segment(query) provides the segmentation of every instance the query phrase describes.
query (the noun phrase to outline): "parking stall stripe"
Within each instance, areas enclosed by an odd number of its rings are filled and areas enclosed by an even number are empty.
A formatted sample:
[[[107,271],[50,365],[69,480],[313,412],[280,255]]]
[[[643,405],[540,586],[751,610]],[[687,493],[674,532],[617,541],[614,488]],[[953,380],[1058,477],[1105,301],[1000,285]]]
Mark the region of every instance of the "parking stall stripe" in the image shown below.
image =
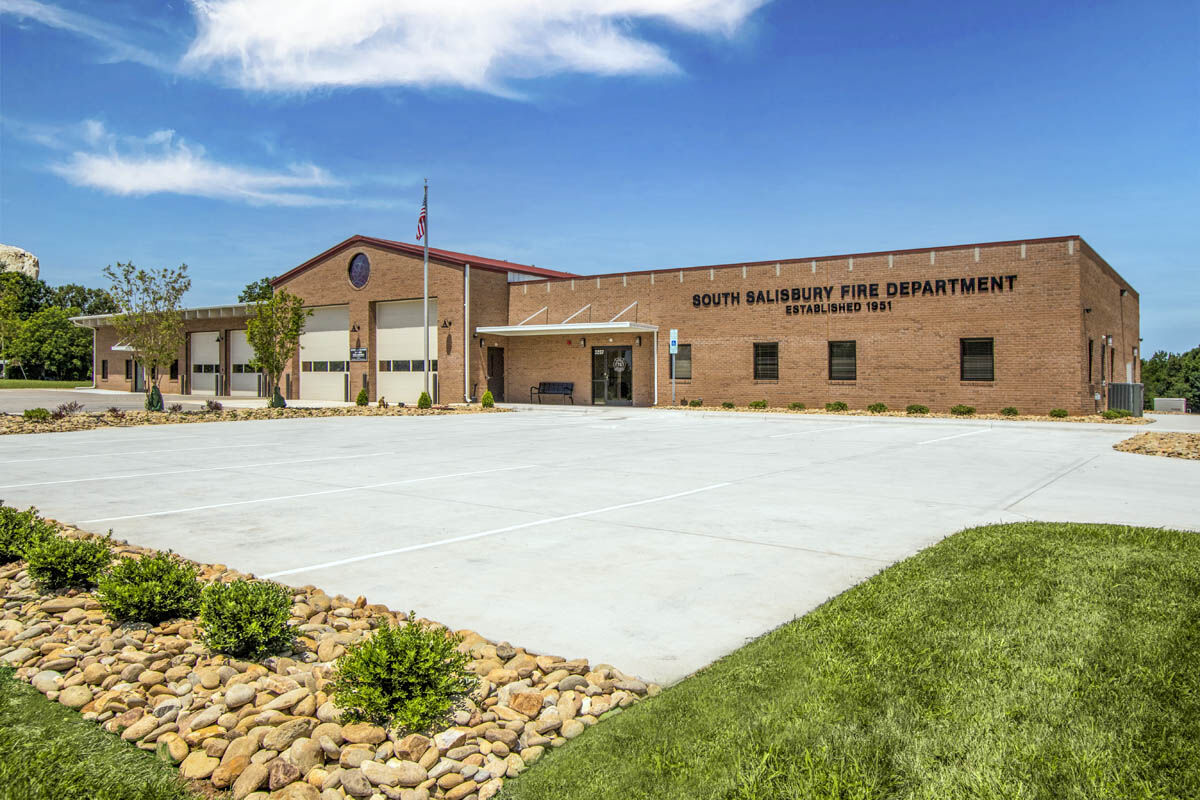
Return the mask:
[[[152,450],[134,451],[125,451],[105,452],[29,459],[25,458],[5,461],[0,461],[0,464],[27,463],[46,461],[65,460],[80,458],[91,458],[133,455],[175,453],[203,450],[274,446],[283,443],[277,442],[270,443],[257,443],[233,445],[218,445],[190,448],[170,448],[169,451],[162,448]]]
[[[923,445],[973,435],[987,432],[991,430],[990,428],[976,430],[942,437],[915,443],[918,445]]]
[[[532,468],[537,465],[522,465],[517,466],[431,476],[350,487],[339,488],[291,495],[261,498],[137,514],[83,520],[79,524],[85,524],[160,516],[252,504],[344,493],[458,477],[465,477],[483,474]]]
[[[728,486],[731,482],[723,482],[681,492],[549,518],[532,521],[436,541],[383,551],[266,574],[260,577],[270,579],[327,568],[341,566],[362,561],[442,546],[501,534],[593,515],[670,500]]]
[[[0,490],[7,489],[98,481],[161,476],[204,472],[242,469],[281,465],[299,464],[326,461],[376,457],[395,454],[394,451],[359,455],[358,454],[304,459],[290,459],[281,461],[228,465],[212,467],[113,475],[7,485],[0,486]]]

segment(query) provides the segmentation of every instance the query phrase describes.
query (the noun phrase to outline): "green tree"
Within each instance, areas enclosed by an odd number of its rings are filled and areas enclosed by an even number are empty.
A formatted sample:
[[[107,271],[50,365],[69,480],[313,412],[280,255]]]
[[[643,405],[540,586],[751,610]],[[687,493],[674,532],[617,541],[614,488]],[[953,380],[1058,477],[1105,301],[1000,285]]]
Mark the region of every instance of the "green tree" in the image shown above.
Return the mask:
[[[278,392],[279,379],[297,350],[306,319],[312,312],[303,308],[302,299],[282,289],[269,298],[256,303],[253,315],[247,321],[247,339],[255,354],[251,366],[265,374],[272,397]]]
[[[1200,409],[1200,346],[1179,354],[1158,351],[1150,358],[1142,361],[1142,377],[1147,405],[1152,405],[1152,399],[1156,397],[1181,397],[1186,399],[1190,410]]]
[[[103,289],[95,289],[76,284],[65,284],[50,289],[50,304],[64,309],[77,309],[77,315],[93,315],[117,313],[120,309],[118,305],[109,292]]]
[[[259,280],[249,283],[239,295],[238,302],[242,303],[259,302],[271,299],[273,293],[273,289],[270,277],[265,277]]]
[[[74,325],[69,318],[77,313],[79,309],[65,309],[52,306],[41,310],[12,326],[10,336],[6,337],[6,356],[20,362],[26,368],[28,377],[34,379],[80,379],[89,377],[92,360],[92,336],[90,330]]]
[[[9,313],[24,319],[48,306],[53,305],[54,291],[43,281],[18,272],[0,272],[0,296]]]
[[[103,270],[112,283],[110,293],[120,311],[113,319],[113,326],[118,336],[125,341],[151,380],[150,386],[156,387],[160,376],[177,357],[184,343],[184,326],[180,301],[190,286],[186,263],[175,269],[143,270],[131,263],[118,262],[115,268],[110,265]]]

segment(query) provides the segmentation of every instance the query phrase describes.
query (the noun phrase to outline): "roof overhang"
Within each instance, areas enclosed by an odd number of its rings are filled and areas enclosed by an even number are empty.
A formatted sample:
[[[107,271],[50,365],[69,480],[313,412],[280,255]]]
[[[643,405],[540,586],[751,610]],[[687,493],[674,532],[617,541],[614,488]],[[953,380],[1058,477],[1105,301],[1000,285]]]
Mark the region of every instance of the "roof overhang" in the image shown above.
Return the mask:
[[[184,320],[230,318],[244,318],[251,315],[255,304],[251,303],[241,303],[228,305],[181,309],[181,313]],[[71,321],[78,326],[94,328],[106,327],[112,324],[112,320],[121,314],[105,314],[70,317]]]
[[[600,322],[594,323],[531,324],[525,325],[491,326],[482,326],[475,329],[478,334],[485,334],[510,336],[589,335],[632,333],[652,333],[658,331],[658,326],[643,323],[629,322]]]

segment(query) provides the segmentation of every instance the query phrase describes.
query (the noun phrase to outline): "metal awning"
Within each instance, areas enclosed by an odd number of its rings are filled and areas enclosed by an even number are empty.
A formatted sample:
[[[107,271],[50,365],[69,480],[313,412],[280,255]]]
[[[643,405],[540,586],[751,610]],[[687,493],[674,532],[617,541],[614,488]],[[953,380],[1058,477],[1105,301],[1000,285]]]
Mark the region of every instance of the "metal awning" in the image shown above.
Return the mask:
[[[486,334],[507,336],[592,335],[631,333],[633,334],[658,332],[658,326],[634,322],[597,322],[593,323],[530,324],[520,325],[492,326],[482,326],[475,328],[478,334]]]
[[[180,312],[184,320],[219,318],[244,318],[252,315],[255,303],[241,303],[219,306],[189,308],[181,309]],[[84,327],[98,328],[111,325],[111,320],[120,314],[103,314],[99,315],[87,315],[71,317],[70,321],[79,326]]]

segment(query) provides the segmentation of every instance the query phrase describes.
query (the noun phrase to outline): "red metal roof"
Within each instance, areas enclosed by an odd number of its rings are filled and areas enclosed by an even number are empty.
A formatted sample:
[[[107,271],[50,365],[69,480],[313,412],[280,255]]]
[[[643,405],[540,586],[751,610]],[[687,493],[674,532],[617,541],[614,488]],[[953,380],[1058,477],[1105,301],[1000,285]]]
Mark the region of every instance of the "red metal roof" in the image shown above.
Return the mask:
[[[492,271],[517,272],[549,279],[558,278],[577,278],[582,276],[571,273],[467,254],[431,247],[429,251],[431,260],[458,265],[467,265]],[[271,280],[273,287],[296,276],[332,255],[343,249],[362,244],[374,246],[382,249],[422,257],[425,249],[420,245],[359,235],[355,235],[296,267]]]

